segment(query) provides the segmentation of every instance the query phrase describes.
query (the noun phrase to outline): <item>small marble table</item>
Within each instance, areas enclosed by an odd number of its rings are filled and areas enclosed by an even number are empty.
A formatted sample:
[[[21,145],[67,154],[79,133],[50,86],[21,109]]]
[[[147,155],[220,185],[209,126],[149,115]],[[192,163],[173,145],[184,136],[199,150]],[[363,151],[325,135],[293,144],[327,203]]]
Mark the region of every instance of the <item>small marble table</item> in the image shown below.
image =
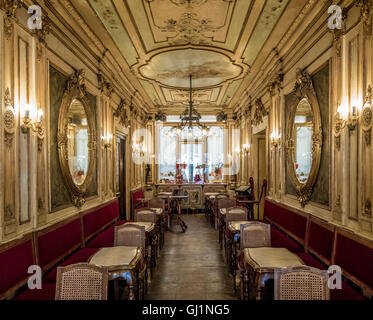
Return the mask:
[[[304,265],[303,261],[295,254],[285,248],[260,247],[258,248],[244,248],[244,261],[245,269],[243,277],[243,283],[244,291],[243,289],[244,300],[248,300],[249,292],[248,284],[249,280],[249,276],[253,279],[252,283],[254,284],[256,291],[256,300],[262,300],[262,290],[265,286],[265,282],[269,279],[274,279],[274,270],[278,268],[284,268],[300,266]]]
[[[138,276],[143,256],[142,248],[138,247],[122,246],[112,247],[102,248],[98,251],[90,258],[89,263],[102,267],[107,267],[109,274],[109,280],[125,280],[129,288],[129,300],[134,300],[135,295],[133,291],[135,278],[138,284],[139,282]],[[116,293],[116,298],[119,298],[118,294]]]

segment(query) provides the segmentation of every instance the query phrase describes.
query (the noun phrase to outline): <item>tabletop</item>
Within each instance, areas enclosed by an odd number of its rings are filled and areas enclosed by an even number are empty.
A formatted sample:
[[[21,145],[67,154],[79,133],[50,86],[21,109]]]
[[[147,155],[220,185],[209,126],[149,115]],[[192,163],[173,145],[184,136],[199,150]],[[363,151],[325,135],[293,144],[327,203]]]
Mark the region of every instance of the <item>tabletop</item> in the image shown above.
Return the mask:
[[[152,231],[154,228],[154,223],[150,222],[127,222],[126,225],[134,225],[143,226],[145,227],[145,231],[148,232]]]
[[[161,214],[162,214],[163,210],[162,208],[148,208],[155,211],[157,215],[158,213],[158,215]]]
[[[274,269],[279,268],[284,268],[300,266],[304,265],[303,261],[295,254],[285,248],[259,247],[257,248],[245,248],[244,250],[245,262],[252,267],[255,271],[264,272],[274,272]]]
[[[232,232],[236,232],[234,233],[240,232],[240,227],[242,224],[246,224],[250,222],[251,221],[232,221],[228,223],[228,229]]]
[[[114,271],[119,268],[134,266],[141,257],[141,248],[137,247],[125,246],[118,246],[112,247],[102,248],[93,255],[88,263],[103,267],[108,267],[109,271]]]

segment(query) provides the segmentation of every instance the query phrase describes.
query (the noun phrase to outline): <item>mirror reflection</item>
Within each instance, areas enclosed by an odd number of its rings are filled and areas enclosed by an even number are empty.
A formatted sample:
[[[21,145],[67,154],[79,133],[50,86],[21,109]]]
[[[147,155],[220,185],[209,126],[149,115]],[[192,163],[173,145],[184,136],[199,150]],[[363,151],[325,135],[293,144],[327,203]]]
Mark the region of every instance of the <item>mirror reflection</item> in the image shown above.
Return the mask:
[[[311,170],[312,160],[312,147],[313,125],[313,115],[311,106],[307,99],[303,98],[299,103],[297,107],[295,118],[295,128],[294,133],[297,135],[294,137],[295,145],[295,152],[296,160],[295,167],[296,175],[300,183],[306,183],[308,179]]]
[[[84,183],[87,174],[89,161],[88,142],[88,127],[87,116],[84,107],[80,101],[74,98],[69,108],[67,116],[68,122],[67,128],[68,146],[68,163],[71,175],[75,184],[80,185]]]

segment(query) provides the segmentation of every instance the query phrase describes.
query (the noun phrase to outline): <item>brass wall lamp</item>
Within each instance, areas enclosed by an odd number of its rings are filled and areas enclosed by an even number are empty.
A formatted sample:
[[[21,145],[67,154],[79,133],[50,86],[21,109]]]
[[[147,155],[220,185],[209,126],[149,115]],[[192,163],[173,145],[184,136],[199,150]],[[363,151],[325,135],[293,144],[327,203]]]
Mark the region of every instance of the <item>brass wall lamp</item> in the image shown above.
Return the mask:
[[[31,115],[31,107],[28,105],[26,105],[24,111],[24,115],[22,119],[21,127],[22,133],[27,134],[31,131],[30,130],[31,128],[32,132],[36,133],[41,136],[44,134],[44,130],[45,130],[43,123],[44,111],[40,108],[38,109],[36,119],[34,119]]]
[[[276,148],[280,146],[281,139],[281,135],[280,134],[276,132],[272,132],[271,136],[270,137],[270,142],[272,147]]]

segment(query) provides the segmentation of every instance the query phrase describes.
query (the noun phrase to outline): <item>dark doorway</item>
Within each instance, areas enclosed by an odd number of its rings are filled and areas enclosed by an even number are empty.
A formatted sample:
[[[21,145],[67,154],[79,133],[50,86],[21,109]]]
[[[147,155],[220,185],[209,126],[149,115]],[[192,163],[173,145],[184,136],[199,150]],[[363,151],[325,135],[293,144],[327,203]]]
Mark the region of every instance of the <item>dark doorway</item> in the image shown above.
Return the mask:
[[[126,219],[126,138],[117,135],[116,139],[117,155],[116,160],[117,158],[117,196],[119,200],[120,218],[124,220]]]

